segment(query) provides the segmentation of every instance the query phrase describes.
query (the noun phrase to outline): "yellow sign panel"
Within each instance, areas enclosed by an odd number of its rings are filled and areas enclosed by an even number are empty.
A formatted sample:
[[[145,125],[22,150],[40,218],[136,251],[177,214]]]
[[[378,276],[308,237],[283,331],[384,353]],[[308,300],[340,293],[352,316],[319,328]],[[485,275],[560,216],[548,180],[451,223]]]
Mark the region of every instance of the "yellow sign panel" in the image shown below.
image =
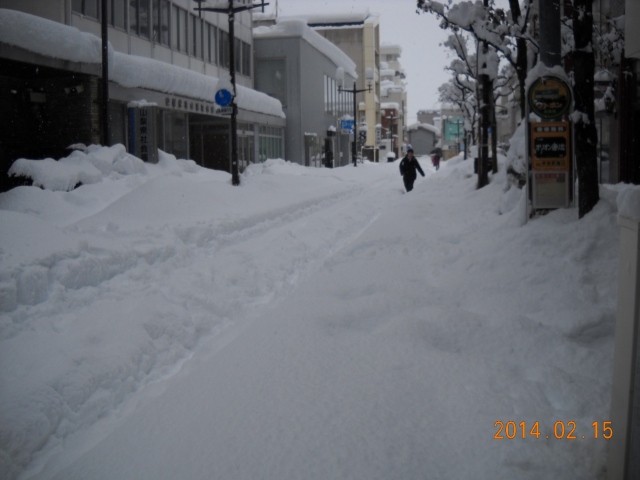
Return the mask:
[[[569,171],[571,167],[571,143],[570,126],[569,122],[543,122],[543,123],[531,123],[531,146],[532,168],[535,171]]]

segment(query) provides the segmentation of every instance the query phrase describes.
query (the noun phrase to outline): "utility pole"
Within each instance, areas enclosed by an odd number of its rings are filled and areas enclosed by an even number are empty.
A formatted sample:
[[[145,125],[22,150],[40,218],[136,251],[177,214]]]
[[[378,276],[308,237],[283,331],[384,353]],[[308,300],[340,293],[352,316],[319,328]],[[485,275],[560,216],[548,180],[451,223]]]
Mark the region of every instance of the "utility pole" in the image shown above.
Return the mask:
[[[240,183],[238,167],[237,126],[237,114],[238,110],[236,100],[235,61],[235,39],[234,32],[235,14],[239,12],[250,10],[254,8],[263,7],[269,4],[262,0],[260,4],[249,5],[245,5],[234,7],[234,0],[228,0],[228,4],[225,8],[222,1],[219,7],[201,7],[202,0],[194,0],[199,4],[196,8],[199,12],[206,11],[221,13],[225,13],[228,15],[229,35],[229,66],[232,88],[230,105],[232,110],[231,115],[230,127],[231,131],[231,164],[232,184],[237,187]]]
[[[352,158],[353,166],[356,167],[357,165],[357,143],[358,139],[357,124],[357,104],[356,97],[357,93],[366,92],[371,92],[372,86],[370,82],[367,89],[357,89],[356,83],[354,80],[353,89],[351,90],[346,90],[341,87],[337,90],[340,92],[351,92],[353,95],[353,106],[354,128],[354,139],[352,145]]]
[[[540,33],[539,38],[540,52],[540,59],[545,66],[550,67],[560,65],[561,59],[561,20],[560,15],[559,0],[539,0],[539,19]]]
[[[490,105],[491,101],[490,96],[492,93],[489,87],[490,81],[489,77],[485,72],[479,76],[478,87],[480,91],[479,99],[480,103],[480,133],[479,137],[480,145],[477,169],[478,177],[477,188],[479,189],[485,186],[489,183],[488,178],[488,132],[490,120]],[[481,40],[480,45],[481,55],[479,55],[482,69],[486,69],[487,65],[486,60],[486,55],[488,52],[488,44]]]

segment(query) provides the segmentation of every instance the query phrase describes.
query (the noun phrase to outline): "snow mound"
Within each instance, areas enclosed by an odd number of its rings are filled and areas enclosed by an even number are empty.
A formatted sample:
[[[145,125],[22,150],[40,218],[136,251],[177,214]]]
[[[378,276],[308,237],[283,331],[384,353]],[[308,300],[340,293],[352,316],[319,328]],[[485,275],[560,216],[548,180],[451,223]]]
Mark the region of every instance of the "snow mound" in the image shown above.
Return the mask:
[[[278,174],[301,175],[305,172],[305,167],[299,164],[281,159],[269,159],[264,162],[248,165],[243,174],[244,176],[249,177],[256,175],[274,175]]]
[[[93,184],[102,181],[104,175],[109,175],[113,172],[123,175],[140,174],[146,174],[146,169],[143,161],[127,153],[125,147],[121,144],[110,147],[105,147],[94,145],[87,148],[85,152],[78,150],[73,151],[70,155],[57,161],[50,158],[40,160],[18,159],[13,163],[8,172],[9,176],[21,176],[31,179],[34,185],[47,190],[58,191],[70,191],[81,185]]]
[[[621,191],[617,198],[617,204],[619,215],[625,217],[635,220],[640,222],[640,187],[631,187],[631,188]]]

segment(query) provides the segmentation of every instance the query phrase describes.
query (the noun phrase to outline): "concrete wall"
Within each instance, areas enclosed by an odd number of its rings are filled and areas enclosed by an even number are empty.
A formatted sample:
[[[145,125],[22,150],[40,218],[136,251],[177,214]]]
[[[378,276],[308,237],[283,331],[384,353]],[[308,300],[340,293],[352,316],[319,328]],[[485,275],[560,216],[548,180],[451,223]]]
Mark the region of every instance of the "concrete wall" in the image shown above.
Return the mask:
[[[640,2],[637,0],[626,0],[625,13],[625,55],[630,58],[640,59],[640,30],[637,25],[640,25]]]

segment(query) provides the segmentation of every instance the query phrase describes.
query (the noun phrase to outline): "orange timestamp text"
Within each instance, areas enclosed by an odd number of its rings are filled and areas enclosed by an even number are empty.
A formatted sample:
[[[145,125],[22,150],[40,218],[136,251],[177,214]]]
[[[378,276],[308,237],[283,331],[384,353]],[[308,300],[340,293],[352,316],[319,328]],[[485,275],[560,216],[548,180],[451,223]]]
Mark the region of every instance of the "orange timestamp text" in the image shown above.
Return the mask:
[[[495,421],[494,426],[497,430],[494,435],[494,439],[509,439],[533,437],[537,439],[541,437],[547,439],[551,438],[572,440],[576,439],[595,438],[611,439],[613,435],[612,422],[608,421],[598,422],[592,422],[589,434],[583,434],[579,432],[575,421],[556,421],[553,426],[551,433],[547,434],[540,431],[540,422],[538,421],[528,424],[523,421],[518,423],[514,421]]]

